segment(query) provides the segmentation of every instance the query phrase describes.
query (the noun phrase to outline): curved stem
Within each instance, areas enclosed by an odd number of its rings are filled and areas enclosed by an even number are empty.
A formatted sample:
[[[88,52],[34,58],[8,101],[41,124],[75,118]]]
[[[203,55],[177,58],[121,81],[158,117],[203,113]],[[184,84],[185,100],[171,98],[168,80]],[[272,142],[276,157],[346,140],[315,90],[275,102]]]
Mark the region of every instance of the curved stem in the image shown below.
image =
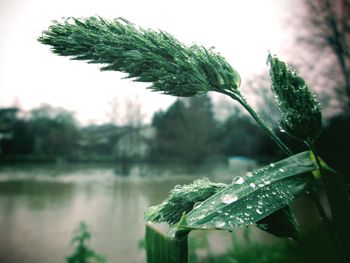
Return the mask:
[[[293,155],[292,151],[286,146],[271,128],[266,125],[266,124],[260,117],[251,107],[245,100],[244,98],[239,98],[239,102],[241,102],[241,104],[250,114],[263,129],[269,134],[270,138],[274,140],[275,142],[285,154],[289,156]]]
[[[346,253],[344,253],[343,246],[333,228],[333,224],[326,214],[322,205],[319,197],[314,189],[312,189],[313,193],[312,194],[312,199],[316,205],[318,211],[326,228],[336,250],[343,261],[343,262],[347,262],[346,255]],[[320,173],[320,177],[322,178],[322,185],[325,191],[326,198],[331,211],[330,210],[332,218],[334,218],[332,207],[330,203],[329,198],[328,184],[325,177],[328,175],[323,174],[323,170],[321,162],[319,158],[316,150],[312,142],[310,142],[306,141],[305,143],[311,151],[313,154],[316,161],[316,164],[318,168]]]
[[[226,95],[239,102],[248,112],[254,119],[263,130],[268,133],[270,137],[279,147],[287,156],[292,156],[293,154],[291,150],[283,142],[270,127],[269,128],[266,124],[254,110],[241,95],[232,92],[232,93],[225,90],[219,90],[217,91]]]

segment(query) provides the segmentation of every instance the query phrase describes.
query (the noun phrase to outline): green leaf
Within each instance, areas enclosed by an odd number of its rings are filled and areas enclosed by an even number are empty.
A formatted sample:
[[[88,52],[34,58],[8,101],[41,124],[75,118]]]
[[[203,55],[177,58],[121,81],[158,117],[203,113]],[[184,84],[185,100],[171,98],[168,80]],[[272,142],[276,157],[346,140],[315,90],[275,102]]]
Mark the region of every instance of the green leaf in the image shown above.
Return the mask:
[[[326,191],[328,196],[329,206],[332,216],[332,225],[334,229],[335,234],[337,237],[338,246],[343,250],[344,255],[347,259],[347,261],[350,261],[350,223],[350,195],[348,186],[343,175],[334,170],[328,166],[323,162],[322,165],[322,174],[324,178],[325,186]]]
[[[310,152],[303,152],[273,164],[264,167],[253,172],[249,172],[244,176],[235,178],[232,184],[205,200],[201,205],[197,205],[187,216],[187,227],[177,227],[178,230],[191,229],[217,229],[232,230],[236,227],[247,225],[254,224],[270,215],[274,212],[284,207],[294,199],[305,187],[310,179],[307,173],[316,169],[314,162],[310,158]]]
[[[184,213],[187,213],[192,210],[195,205],[203,201],[227,186],[226,184],[218,183],[214,183],[206,178],[202,178],[204,179],[199,179],[188,185],[177,185],[171,192],[168,198],[158,205],[148,208],[145,213],[144,217],[146,221],[156,223],[160,223],[165,222],[171,225],[176,223],[180,220]]]
[[[188,242],[186,237],[180,240],[170,238],[169,236],[165,235],[154,229],[151,225],[147,224],[146,227],[146,243],[147,263],[188,263]]]

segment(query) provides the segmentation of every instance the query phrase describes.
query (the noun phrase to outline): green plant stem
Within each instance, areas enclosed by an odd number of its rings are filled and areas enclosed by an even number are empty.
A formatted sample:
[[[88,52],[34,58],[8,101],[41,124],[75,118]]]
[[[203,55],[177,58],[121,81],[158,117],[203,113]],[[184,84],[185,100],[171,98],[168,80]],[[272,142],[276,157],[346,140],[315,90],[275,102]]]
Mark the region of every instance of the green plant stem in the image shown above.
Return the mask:
[[[250,106],[242,97],[242,105],[251,115],[257,122],[270,136],[280,148],[286,155],[291,156],[293,155],[292,151],[287,147],[275,133],[271,128],[266,125],[266,124],[260,117]]]
[[[188,240],[187,236],[177,240],[170,237],[160,232],[152,227],[151,225],[147,224],[146,227],[146,237],[145,235],[146,243],[146,251],[147,263],[188,263]]]
[[[263,130],[268,133],[270,137],[279,147],[283,152],[285,154],[288,156],[292,156],[293,154],[291,150],[282,141],[271,128],[266,125],[266,124],[254,110],[241,95],[235,93],[231,93],[226,91],[218,90],[218,92],[220,92],[231,97],[233,99],[239,102],[248,112],[254,119]]]
[[[325,212],[320,200],[320,197],[319,197],[314,189],[312,189],[312,200],[315,204],[324,224],[327,230],[328,234],[333,242],[335,249],[339,254],[343,261],[343,262],[347,262],[346,255],[344,252],[342,243],[338,238],[337,234],[334,229],[332,223]],[[328,206],[330,207],[331,217],[334,218],[333,210],[331,205],[330,202],[329,196],[330,194],[328,190],[328,184],[325,177],[328,175],[323,174],[323,170],[321,162],[318,156],[318,154],[312,142],[305,142],[305,143],[311,151],[313,153],[316,163],[317,166],[319,170],[321,179],[322,179],[322,186],[324,190],[325,193]]]
[[[313,145],[313,143],[309,142],[305,142],[306,144],[313,154],[315,158],[317,167],[318,167],[322,181],[323,187],[325,191],[326,197],[326,198],[329,205],[329,199],[327,191],[327,184],[324,178],[322,171],[322,166],[316,151]],[[323,221],[326,225],[330,227],[331,225],[331,223],[326,214],[322,205],[319,197],[314,189],[312,189],[312,199],[315,203],[321,217]]]
[[[254,110],[246,101],[243,97],[239,94],[224,91],[218,91],[231,97],[233,99],[239,102],[248,112],[254,119],[260,127],[264,129],[284,153],[289,156],[293,155],[292,151],[286,146],[270,127],[269,128],[266,124]],[[335,243],[333,244],[338,244],[336,237],[333,232],[331,223],[326,214],[321,204],[319,197],[314,192],[314,201],[321,217],[331,238]],[[315,262],[319,261],[316,255],[299,239],[294,239],[314,260]],[[307,145],[314,155],[316,160],[317,165],[321,172],[321,164],[316,152],[312,144],[307,144]],[[336,249],[338,252],[340,248],[336,245]],[[341,254],[343,259],[344,257],[343,252]],[[328,201],[328,194],[327,199]]]

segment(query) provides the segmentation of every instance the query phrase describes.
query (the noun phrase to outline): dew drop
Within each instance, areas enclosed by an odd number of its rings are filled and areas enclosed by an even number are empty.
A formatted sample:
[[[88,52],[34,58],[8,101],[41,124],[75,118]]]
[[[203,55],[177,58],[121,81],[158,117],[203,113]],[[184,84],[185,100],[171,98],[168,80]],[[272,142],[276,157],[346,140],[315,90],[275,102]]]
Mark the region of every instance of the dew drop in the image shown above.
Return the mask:
[[[280,172],[284,172],[284,169],[282,168],[279,169]]]
[[[252,209],[252,207],[254,206],[250,205],[245,206],[248,208],[246,209]]]
[[[202,203],[203,202],[196,202],[193,207],[193,209],[197,209],[197,208],[201,207]]]
[[[263,205],[263,201],[261,200],[259,200],[258,203],[259,205]]]
[[[202,214],[198,216],[197,219],[198,220],[200,220],[204,218],[205,216],[206,215]]]
[[[264,182],[265,186],[266,185],[270,184],[270,181],[266,180]]]
[[[236,199],[238,199],[236,195],[230,194],[225,194],[221,197],[221,201],[226,204],[229,204],[234,202],[238,200]]]
[[[257,186],[253,183],[250,183],[250,187],[255,188]]]
[[[225,226],[225,222],[223,221],[219,221],[215,223],[215,226],[221,228],[219,227],[224,227]]]
[[[236,219],[240,222],[238,223],[242,223],[241,224],[245,221],[238,217]]]
[[[235,184],[239,184],[240,185],[244,183],[244,181],[243,177],[239,177],[235,180]]]
[[[252,172],[247,172],[246,175],[248,177],[252,177],[253,176]]]
[[[276,164],[272,163],[271,162],[270,167],[274,168],[272,167],[275,167],[275,165]]]
[[[256,209],[256,211],[258,214],[262,214],[263,213],[260,209]]]
[[[181,190],[182,186],[181,188],[181,185],[177,185],[174,187],[174,191],[178,191]]]

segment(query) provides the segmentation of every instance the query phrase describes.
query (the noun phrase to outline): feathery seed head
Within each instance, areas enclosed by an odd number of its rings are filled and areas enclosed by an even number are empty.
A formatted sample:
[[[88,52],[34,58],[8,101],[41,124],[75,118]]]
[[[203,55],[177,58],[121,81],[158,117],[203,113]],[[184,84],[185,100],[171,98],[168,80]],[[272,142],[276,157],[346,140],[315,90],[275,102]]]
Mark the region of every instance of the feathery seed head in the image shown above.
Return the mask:
[[[176,186],[171,192],[169,196],[165,201],[158,205],[150,207],[145,213],[145,220],[148,221],[157,223],[166,222],[172,225],[176,223],[180,220],[183,213],[187,213],[192,210],[196,203],[201,202],[205,200],[211,196],[225,187],[227,185],[220,183],[214,183],[206,178],[195,180],[192,184],[180,186],[181,185]]]
[[[131,78],[135,81],[152,83],[149,89],[175,96],[192,96],[201,95],[209,91],[217,91],[228,90],[237,94],[240,83],[240,76],[227,62],[223,57],[211,50],[196,46],[188,47],[166,32],[149,30],[138,28],[133,24],[121,18],[110,21],[105,20],[99,17],[91,17],[84,19],[69,18],[61,22],[55,21],[38,39],[41,43],[51,46],[51,50],[58,55],[71,57],[76,60],[85,60],[89,63],[106,64],[100,70],[113,70],[127,73],[127,78]]]
[[[272,89],[275,95],[279,109],[282,113],[282,118],[280,122],[281,127],[290,135],[302,141],[313,142],[319,135],[321,128],[322,117],[320,104],[315,97],[310,91],[304,80],[293,71],[283,62],[276,57],[269,54],[268,59],[268,63],[270,66],[270,75],[272,82]]]

